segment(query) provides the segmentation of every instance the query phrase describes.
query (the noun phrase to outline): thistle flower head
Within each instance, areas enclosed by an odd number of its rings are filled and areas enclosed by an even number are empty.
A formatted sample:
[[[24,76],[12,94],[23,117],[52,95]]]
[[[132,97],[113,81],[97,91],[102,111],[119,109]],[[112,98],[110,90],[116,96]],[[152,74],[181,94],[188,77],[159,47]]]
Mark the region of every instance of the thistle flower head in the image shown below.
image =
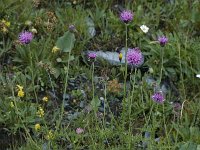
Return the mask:
[[[162,37],[158,37],[158,40],[161,46],[165,46],[168,42],[168,38],[164,36],[160,36]]]
[[[91,52],[88,54],[88,58],[91,59],[95,59],[97,55],[95,54],[97,53]]]
[[[153,94],[152,97],[153,100],[158,103],[163,103],[165,99],[164,100],[164,96],[162,92],[157,92]]]
[[[142,53],[139,48],[134,48],[132,49],[128,49],[128,51],[126,57],[128,64],[129,64],[135,67],[138,67],[142,65],[144,61],[144,58]]]
[[[120,20],[124,22],[124,23],[128,23],[133,20],[133,16],[134,16],[132,12],[129,10],[125,10],[121,12],[120,16]]]
[[[19,41],[23,44],[28,44],[32,41],[33,37],[33,36],[32,32],[24,31],[20,33],[19,36]]]

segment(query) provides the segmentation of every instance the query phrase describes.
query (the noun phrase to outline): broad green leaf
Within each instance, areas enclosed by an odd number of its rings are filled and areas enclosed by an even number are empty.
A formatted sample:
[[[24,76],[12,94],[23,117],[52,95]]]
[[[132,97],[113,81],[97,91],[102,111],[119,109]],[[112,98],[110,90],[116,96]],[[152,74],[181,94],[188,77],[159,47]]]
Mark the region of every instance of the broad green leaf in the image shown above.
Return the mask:
[[[180,146],[179,150],[196,150],[197,148],[197,144],[190,142],[188,142]]]
[[[65,34],[63,36],[59,37],[56,43],[56,45],[61,51],[65,52],[69,52],[73,49],[75,40],[75,35],[72,33],[68,31],[69,32],[65,32]]]

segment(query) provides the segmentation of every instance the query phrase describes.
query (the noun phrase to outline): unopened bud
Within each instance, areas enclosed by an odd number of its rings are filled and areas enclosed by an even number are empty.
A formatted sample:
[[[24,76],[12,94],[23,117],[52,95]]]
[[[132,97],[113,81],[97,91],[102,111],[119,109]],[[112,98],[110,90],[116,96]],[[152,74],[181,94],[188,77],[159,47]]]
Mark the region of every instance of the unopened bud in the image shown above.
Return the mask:
[[[119,53],[119,61],[121,62],[123,56],[122,53]]]

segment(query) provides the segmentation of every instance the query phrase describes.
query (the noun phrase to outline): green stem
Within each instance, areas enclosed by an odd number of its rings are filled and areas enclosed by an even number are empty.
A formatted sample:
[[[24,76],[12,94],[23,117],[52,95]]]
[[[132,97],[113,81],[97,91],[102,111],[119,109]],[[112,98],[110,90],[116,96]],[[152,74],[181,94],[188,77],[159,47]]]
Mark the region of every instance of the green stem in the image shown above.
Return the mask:
[[[94,63],[93,61],[92,63],[92,70],[91,74],[92,78],[92,95],[93,97],[92,97],[94,101]]]
[[[170,144],[168,136],[167,128],[166,123],[165,114],[164,103],[162,104],[163,106],[163,120],[165,132],[168,144],[170,147],[169,143]]]
[[[32,85],[34,92],[34,93],[36,100],[36,101],[38,105],[38,100],[37,95],[34,84],[34,76],[33,69],[34,71],[33,60],[32,53],[30,49],[30,44],[29,46],[29,54],[31,66],[31,75]]]
[[[63,94],[64,93],[63,97],[61,110],[60,117],[57,124],[56,128],[56,132],[59,128],[63,117],[64,112],[64,108],[65,98],[67,86],[68,80],[69,70],[70,60],[71,52],[70,50],[69,54],[67,67],[65,79],[64,90]]]
[[[164,51],[165,50],[161,49],[161,64],[160,77],[158,85],[160,85],[162,79],[162,75],[163,65],[163,59]]]
[[[127,32],[128,25],[126,23],[125,25],[125,29],[126,35],[125,40],[126,38],[125,45],[125,69],[124,82],[124,101],[126,97],[126,87],[127,73],[127,61],[126,57],[128,49],[127,45],[128,37],[128,32],[127,34],[128,30]]]
[[[130,125],[131,127],[131,116],[132,108],[131,110],[132,106],[133,98],[134,92],[135,82],[137,69],[135,68],[134,76],[133,89],[132,90],[130,103],[129,108],[129,117]],[[128,128],[130,129],[130,127]]]
[[[52,81],[51,77],[48,71],[47,72],[50,82],[53,94],[54,94],[54,100],[56,96],[55,94],[55,91]]]
[[[125,39],[126,40],[125,43],[125,67],[124,82],[124,94],[123,92],[124,95],[122,105],[123,109],[122,114],[122,127],[124,127],[125,119],[126,105],[125,106],[126,102],[125,104],[126,98],[126,90],[127,86],[126,88],[127,73],[127,61],[126,57],[128,49],[127,43],[128,37],[128,32],[127,34],[128,30],[127,32],[128,26],[129,25],[125,24],[125,30],[126,34]]]
[[[132,108],[133,98],[134,92],[135,82],[137,69],[135,67],[134,77],[133,84],[133,88],[131,93],[131,97],[129,107],[129,131],[130,137],[132,135],[131,126],[132,128],[132,123],[131,118]],[[131,149],[131,140],[129,143],[129,149]],[[132,75],[132,70],[131,73]]]
[[[177,41],[178,50],[179,54],[179,62],[180,72],[181,78],[182,88],[184,97],[184,101],[186,99],[185,88],[184,84],[182,71],[181,58],[180,45]]]

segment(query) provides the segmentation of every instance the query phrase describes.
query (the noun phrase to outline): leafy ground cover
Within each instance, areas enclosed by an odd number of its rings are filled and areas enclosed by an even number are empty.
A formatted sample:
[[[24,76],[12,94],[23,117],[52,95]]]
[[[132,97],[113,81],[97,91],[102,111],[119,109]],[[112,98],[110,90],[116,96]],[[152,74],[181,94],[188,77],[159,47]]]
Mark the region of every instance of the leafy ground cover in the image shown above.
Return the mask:
[[[200,0],[164,0],[150,1],[146,0],[130,1],[107,0],[103,2],[99,0],[92,1],[83,0],[0,0],[0,7],[0,131],[0,149],[39,150],[75,149],[79,150],[92,149],[111,149],[115,150],[134,149],[138,150],[143,149],[196,150],[200,149],[200,101],[200,80],[196,75],[200,73],[200,15]]]

